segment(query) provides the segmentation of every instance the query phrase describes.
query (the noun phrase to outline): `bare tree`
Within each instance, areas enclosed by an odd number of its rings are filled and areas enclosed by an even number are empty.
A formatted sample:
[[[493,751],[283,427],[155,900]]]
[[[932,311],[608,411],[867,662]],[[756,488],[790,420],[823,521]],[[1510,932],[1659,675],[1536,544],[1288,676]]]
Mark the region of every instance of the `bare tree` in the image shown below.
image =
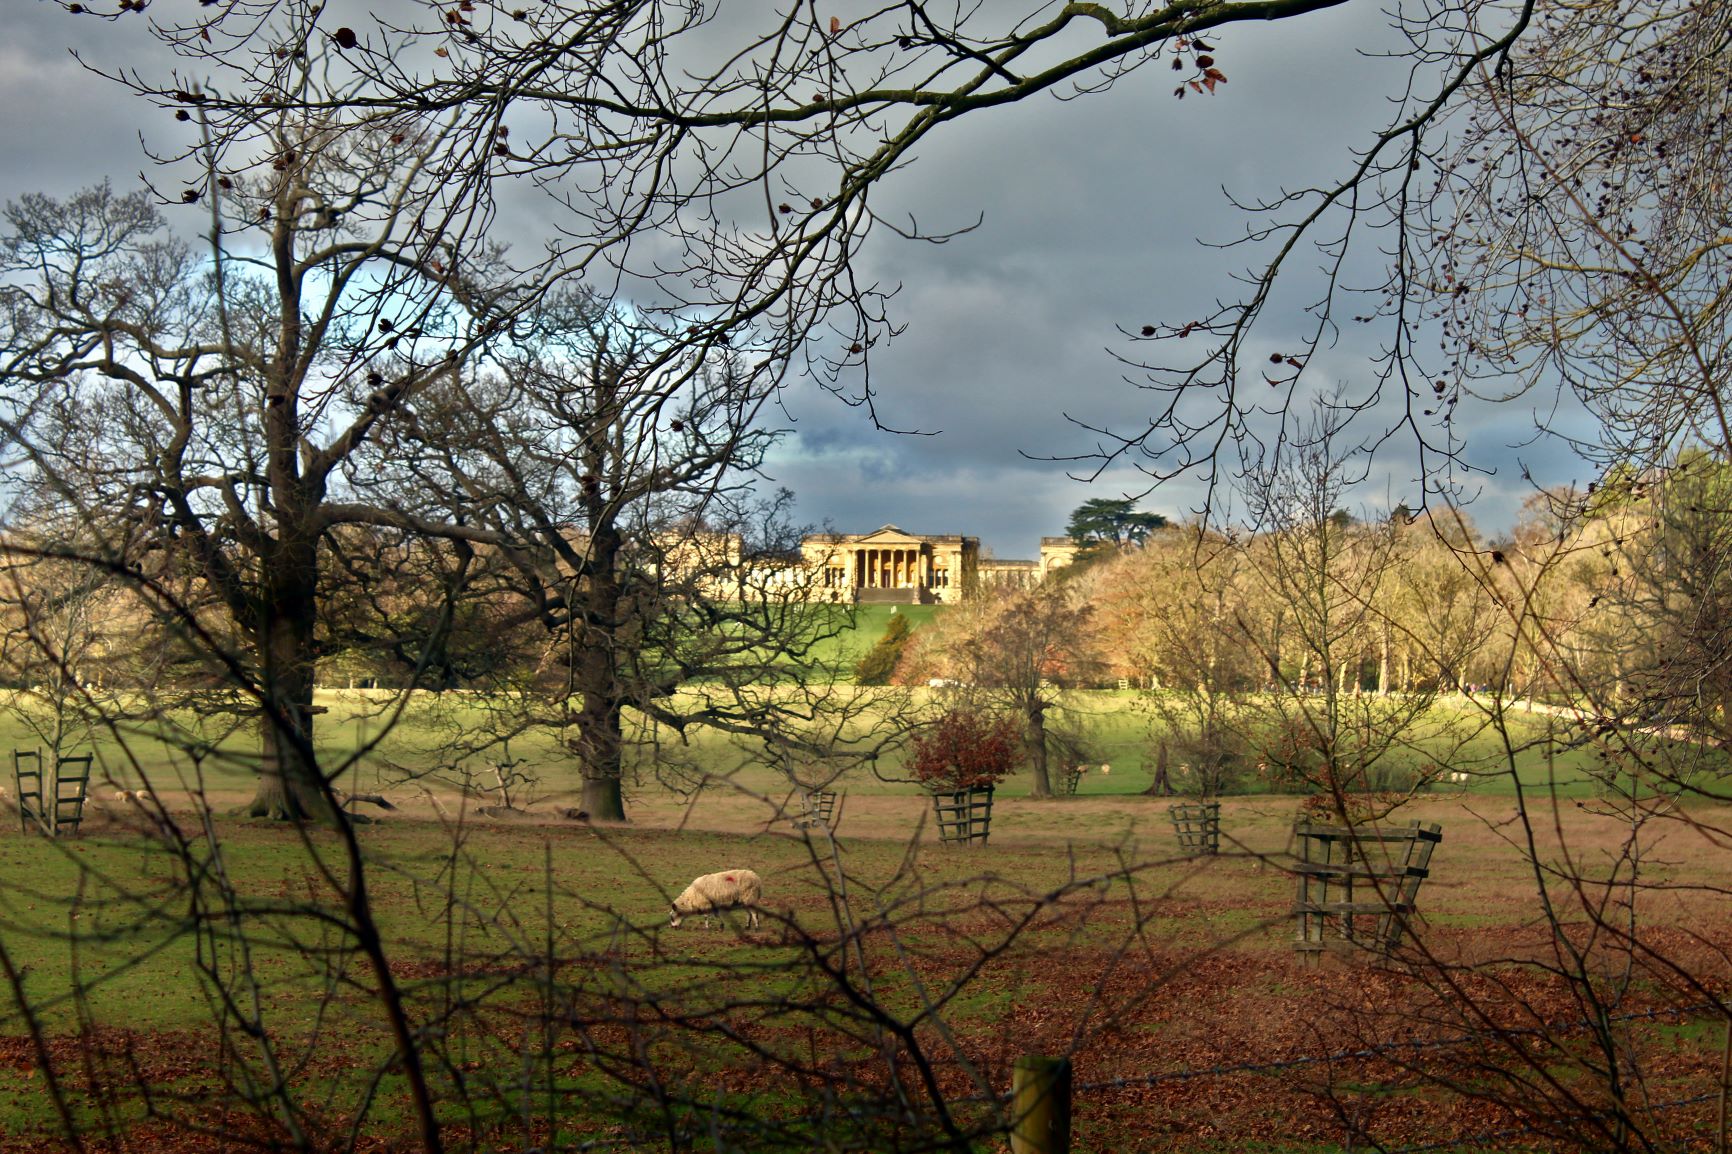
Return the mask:
[[[1561,381],[1596,418],[1596,429],[1576,443],[1596,463],[1636,469],[1668,463],[1679,449],[1698,442],[1723,453],[1732,441],[1724,403],[1723,364],[1728,330],[1725,156],[1728,136],[1729,16],[1722,8],[1661,0],[1600,0],[1586,5],[1537,4],[1536,30],[1499,65],[1473,76],[1449,146],[1436,158],[1442,203],[1425,230],[1423,288],[1448,302],[1450,372],[1466,387],[1480,379],[1542,391]],[[1458,386],[1442,373],[1440,382],[1453,403]]]
[[[1262,586],[1263,612],[1238,619],[1239,632],[1260,655],[1270,677],[1260,754],[1273,770],[1321,797],[1341,822],[1379,816],[1440,776],[1449,757],[1444,747],[1458,744],[1464,737],[1449,714],[1432,710],[1444,677],[1466,655],[1452,651],[1429,655],[1438,674],[1397,695],[1377,692],[1385,682],[1389,630],[1402,627],[1385,611],[1401,562],[1396,524],[1360,523],[1343,505],[1350,488],[1363,474],[1364,452],[1343,439],[1346,412],[1319,404],[1309,438],[1285,445],[1261,466],[1247,496],[1247,509],[1261,531],[1247,542],[1247,569]]]
[[[26,534],[14,529],[11,551],[0,557],[0,609],[6,628],[0,643],[0,666],[7,688],[8,710],[47,751],[49,763],[90,740],[92,726],[103,712],[105,680],[114,681],[120,652],[130,644],[125,630],[112,617],[124,600],[112,586],[110,575],[96,568],[59,558],[32,547]]]
[[[1000,11],[909,4],[843,16],[800,9],[715,12],[658,4],[629,9],[570,0],[519,8],[417,4],[387,18],[305,0],[234,0],[196,22],[158,21],[156,32],[209,80],[197,91],[129,75],[121,79],[164,107],[196,110],[222,147],[244,153],[260,114],[313,108],[337,131],[369,133],[446,117],[455,133],[434,166],[448,186],[485,196],[501,182],[546,190],[560,223],[551,264],[610,295],[617,284],[643,309],[659,313],[675,343],[708,349],[745,338],[812,374],[850,401],[871,407],[870,351],[898,331],[886,287],[856,279],[855,260],[874,232],[938,240],[961,233],[878,217],[873,196],[963,118],[1047,96],[1082,96],[1149,65],[1174,69],[1173,116],[1229,79],[1231,50],[1215,40],[1243,22],[1300,21],[1340,0],[1264,0],[1194,9],[1141,3],[1121,12],[1088,2]],[[1106,436],[1100,457],[1132,457],[1156,478],[1210,465],[1225,440],[1258,437],[1266,397],[1244,393],[1241,381],[1259,379],[1247,350],[1276,278],[1309,241],[1336,270],[1360,237],[1360,218],[1401,219],[1416,211],[1410,173],[1426,154],[1427,132],[1483,65],[1495,65],[1530,29],[1529,7],[1433,0],[1395,18],[1413,43],[1414,73],[1385,130],[1373,135],[1338,180],[1260,205],[1254,241],[1267,242],[1245,297],[1191,315],[1126,327],[1134,341],[1164,342],[1125,355],[1146,377],[1152,411],[1143,430]],[[1322,301],[1307,335],[1263,366],[1286,401],[1301,393],[1310,354],[1338,331],[1332,300]],[[1385,378],[1412,352],[1405,267],[1373,290],[1393,299],[1393,349]],[[279,79],[303,52],[343,82],[341,92],[309,94]],[[1457,453],[1457,441],[1422,426],[1414,413],[1408,424],[1426,468]],[[1382,380],[1355,401],[1372,407]]]
[[[1601,517],[1615,517],[1620,531],[1607,537],[1605,548],[1612,555],[1601,591],[1629,622],[1622,687],[1626,695],[1611,711],[1637,724],[1679,729],[1724,747],[1732,737],[1732,636],[1727,611],[1732,608],[1732,538],[1728,532],[1729,494],[1724,458],[1698,453],[1686,456],[1644,488],[1644,497],[1625,497],[1635,508],[1606,507]]]
[[[832,679],[815,651],[851,622],[847,609],[821,602],[799,553],[799,531],[786,517],[792,494],[758,498],[759,465],[779,434],[760,420],[779,387],[781,364],[745,353],[668,353],[676,339],[627,309],[572,289],[555,293],[519,321],[494,370],[452,375],[425,395],[416,424],[386,441],[398,491],[427,503],[429,520],[460,520],[509,545],[488,565],[501,576],[505,628],[519,622],[543,632],[534,669],[515,668],[486,683],[506,691],[500,732],[546,729],[582,770],[581,810],[593,821],[621,821],[627,750],[666,741],[682,743],[693,728],[798,745]],[[810,752],[829,757],[828,740]]]
[[[36,492],[65,505],[98,541],[89,561],[129,575],[148,603],[181,576],[194,576],[197,619],[240,647],[220,656],[203,648],[212,678],[242,686],[260,720],[264,751],[254,812],[291,818],[326,811],[326,781],[312,758],[312,697],[317,661],[333,642],[323,631],[333,537],[354,525],[426,538],[475,536],[462,524],[413,522],[386,503],[357,499],[356,477],[382,428],[411,417],[415,396],[450,366],[493,320],[471,285],[455,284],[438,255],[422,250],[410,204],[427,190],[426,156],[437,149],[437,131],[334,138],[314,118],[285,116],[260,125],[261,171],[229,174],[208,151],[206,179],[181,199],[208,205],[209,232],[202,249],[171,235],[147,192],[118,196],[103,186],[62,201],[31,195],[8,208],[0,259],[7,275],[0,370],[9,386],[5,429],[28,463],[9,480],[14,492]]]
[[[1153,4],[1120,13],[1086,3],[1008,12],[906,5],[848,17],[792,10],[727,21],[657,4],[627,12],[570,0],[523,9],[414,5],[391,21],[301,0],[245,0],[183,26],[162,20],[155,30],[211,79],[202,87],[124,79],[163,106],[197,113],[224,154],[243,161],[261,115],[315,109],[331,133],[397,132],[445,116],[452,127],[431,167],[488,213],[496,180],[544,188],[558,209],[562,234],[544,267],[627,296],[665,319],[669,356],[746,340],[869,406],[868,357],[896,328],[881,287],[855,282],[854,260],[874,230],[933,236],[875,216],[871,196],[958,120],[1040,96],[1083,94],[1150,64],[1172,64],[1178,97],[1213,93],[1231,71],[1229,49],[1210,40],[1245,21],[1302,20],[1331,0],[1215,5],[1207,13]],[[1107,435],[1089,461],[1133,458],[1157,480],[1192,467],[1224,480],[1218,449],[1234,441],[1272,445],[1303,426],[1313,353],[1337,339],[1351,299],[1357,322],[1388,322],[1379,369],[1338,399],[1374,442],[1404,434],[1426,494],[1455,494],[1463,439],[1453,415],[1476,373],[1515,369],[1537,383],[1552,364],[1570,381],[1601,381],[1583,396],[1615,426],[1677,430],[1715,422],[1710,354],[1681,376],[1643,350],[1666,347],[1681,366],[1693,356],[1692,316],[1713,328],[1718,274],[1716,151],[1723,100],[1723,18],[1680,0],[1599,0],[1591,5],[1430,0],[1392,16],[1413,66],[1388,122],[1334,180],[1252,205],[1257,253],[1244,296],[1194,314],[1125,327],[1153,409],[1143,429]],[[1325,276],[1306,335],[1253,363],[1246,354],[1279,278],[1309,243],[1320,252]],[[1384,278],[1352,276],[1363,237],[1389,225]],[[341,80],[330,92],[284,82],[304,55]],[[1419,336],[1438,310],[1452,313],[1441,357]],[[1656,423],[1624,409],[1651,393]],[[1596,98],[1619,93],[1615,118]],[[1657,165],[1679,179],[1646,181]]]

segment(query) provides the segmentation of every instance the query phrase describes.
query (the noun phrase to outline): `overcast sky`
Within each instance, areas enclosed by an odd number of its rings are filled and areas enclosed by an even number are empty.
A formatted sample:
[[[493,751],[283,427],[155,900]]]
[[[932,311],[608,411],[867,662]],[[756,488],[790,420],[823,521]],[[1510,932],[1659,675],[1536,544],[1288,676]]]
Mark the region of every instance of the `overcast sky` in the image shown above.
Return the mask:
[[[1247,256],[1197,243],[1231,239],[1247,224],[1221,189],[1250,200],[1342,170],[1353,146],[1389,116],[1381,94],[1397,90],[1404,67],[1361,51],[1394,46],[1379,4],[1356,0],[1339,9],[1267,27],[1236,28],[1212,40],[1229,81],[1213,97],[1172,98],[1172,73],[1148,67],[1104,93],[1069,102],[1045,99],[980,115],[933,137],[916,163],[873,198],[881,214],[906,208],[933,229],[985,218],[977,231],[942,247],[903,241],[881,231],[868,247],[863,279],[902,284],[894,313],[908,331],[874,356],[873,375],[884,423],[933,435],[899,436],[872,428],[862,413],[804,386],[791,389],[784,416],[794,431],[773,463],[774,479],[797,492],[799,520],[859,533],[889,522],[914,532],[975,534],[1000,557],[1033,557],[1040,536],[1061,533],[1069,511],[1087,498],[1140,492],[1149,482],[1122,466],[1085,485],[1042,457],[1085,453],[1094,442],[1063,415],[1112,428],[1133,429],[1149,404],[1107,350],[1127,348],[1117,329],[1196,314],[1199,304],[1228,293]],[[74,42],[92,62],[153,67],[135,19],[113,24],[71,18],[43,0],[7,0],[9,36],[0,51],[5,166],[0,169],[0,199],[38,190],[59,196],[108,177],[123,192],[149,164],[139,138],[141,124],[160,129],[163,115],[85,72],[67,54]],[[1532,404],[1463,409],[1472,460],[1495,470],[1472,511],[1482,527],[1503,528],[1531,488],[1518,475],[1518,458],[1544,484],[1575,480],[1586,472],[1555,445],[1531,444]],[[1371,509],[1418,495],[1411,462],[1393,454],[1357,503]],[[1375,346],[1343,345],[1330,352],[1327,372],[1348,383],[1369,379]],[[1291,347],[1305,324],[1295,302],[1268,316],[1257,349]],[[1143,499],[1143,508],[1182,517],[1201,499],[1197,483],[1181,480]],[[194,11],[193,0],[156,0],[152,16]]]

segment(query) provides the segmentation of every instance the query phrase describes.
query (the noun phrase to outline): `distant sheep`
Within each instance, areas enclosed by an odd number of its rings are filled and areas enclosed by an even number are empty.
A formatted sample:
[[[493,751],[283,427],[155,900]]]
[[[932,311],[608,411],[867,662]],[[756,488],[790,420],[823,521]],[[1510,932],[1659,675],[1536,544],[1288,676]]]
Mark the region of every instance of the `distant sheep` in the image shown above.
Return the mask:
[[[755,908],[761,897],[761,880],[753,870],[737,869],[703,875],[692,881],[672,904],[670,927],[678,927],[685,916],[702,915],[707,928],[710,913],[738,906],[748,909],[748,927],[756,929],[759,923]]]

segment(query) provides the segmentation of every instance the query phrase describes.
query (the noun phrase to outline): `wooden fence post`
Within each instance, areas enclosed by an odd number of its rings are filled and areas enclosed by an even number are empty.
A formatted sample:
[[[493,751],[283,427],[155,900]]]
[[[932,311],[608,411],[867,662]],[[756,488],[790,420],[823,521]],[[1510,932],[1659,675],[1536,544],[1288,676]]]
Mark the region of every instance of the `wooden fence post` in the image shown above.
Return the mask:
[[[1011,1154],[1068,1154],[1070,1146],[1072,1091],[1072,1067],[1069,1059],[1028,1055],[1016,1059],[1013,1069],[1012,1125],[1010,1138]]]

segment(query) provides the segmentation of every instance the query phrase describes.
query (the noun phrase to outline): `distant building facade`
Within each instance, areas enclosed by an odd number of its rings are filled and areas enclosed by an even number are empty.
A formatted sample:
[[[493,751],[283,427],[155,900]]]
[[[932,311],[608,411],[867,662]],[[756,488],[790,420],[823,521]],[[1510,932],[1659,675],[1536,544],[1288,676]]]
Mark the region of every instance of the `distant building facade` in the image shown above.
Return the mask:
[[[978,585],[979,538],[952,534],[930,535],[911,534],[893,525],[885,525],[870,533],[857,535],[832,533],[809,535],[802,541],[802,557],[813,572],[812,594],[819,599],[861,603],[952,604],[972,595]]]
[[[1038,562],[1018,559],[986,558],[980,563],[980,582],[983,587],[1022,589],[1032,588],[1040,582],[1040,568]]]
[[[1068,537],[1042,538],[1040,561],[982,558],[979,538],[954,534],[921,535],[909,533],[889,523],[867,534],[824,533],[805,536],[801,548],[803,562],[813,574],[809,585],[813,599],[855,603],[954,604],[974,596],[983,586],[1033,587],[1057,569],[1073,561],[1079,547]]]

